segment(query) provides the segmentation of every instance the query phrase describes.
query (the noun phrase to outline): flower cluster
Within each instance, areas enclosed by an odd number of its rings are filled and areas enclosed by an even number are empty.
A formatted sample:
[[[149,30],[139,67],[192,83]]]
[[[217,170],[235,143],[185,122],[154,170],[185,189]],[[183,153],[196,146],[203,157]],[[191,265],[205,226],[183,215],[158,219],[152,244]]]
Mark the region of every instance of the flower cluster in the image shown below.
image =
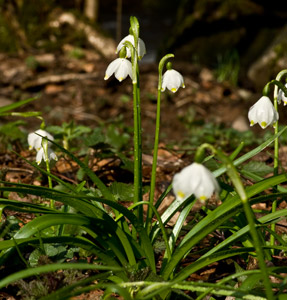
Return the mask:
[[[29,134],[28,137],[28,142],[29,148],[30,150],[34,149],[37,151],[36,160],[36,161],[38,165],[40,164],[43,159],[46,163],[46,161],[55,160],[57,161],[57,157],[56,155],[50,147],[51,146],[51,142],[47,140],[48,139],[50,140],[54,140],[53,136],[47,132],[41,129]],[[46,137],[47,139],[42,139],[44,138],[42,137]]]
[[[131,58],[131,52],[129,48],[125,46],[125,43],[128,42],[132,44],[134,48],[135,46],[134,35],[129,34],[129,35],[122,39],[119,44],[118,44],[116,53],[120,52],[120,57],[111,62],[108,66],[106,70],[104,79],[106,80],[110,78],[114,73],[116,75],[115,76],[120,82],[125,79],[128,75],[132,80],[132,66],[131,62],[126,58]],[[145,55],[146,51],[145,43],[139,37],[137,49],[138,57],[140,59]],[[124,46],[125,47],[124,56],[126,57],[121,57],[121,51]]]
[[[125,44],[127,41],[135,47],[134,35],[129,34],[129,35],[122,39],[118,45],[116,53],[120,53],[120,57],[111,62],[108,66],[106,70],[104,79],[106,80],[110,78],[114,74],[117,80],[122,81],[129,76],[132,80],[132,64],[127,58],[131,58],[131,52],[129,48]],[[165,91],[166,88],[175,93],[178,89],[180,87],[184,88],[185,87],[183,78],[181,74],[175,70],[169,68],[164,74],[162,78],[162,86],[161,91]],[[137,54],[139,59],[142,59],[146,53],[146,49],[145,44],[143,40],[139,38],[138,40],[138,44],[136,48]],[[121,54],[121,50],[125,48],[124,55]]]
[[[219,186],[215,178],[211,172],[207,168],[201,164],[195,162],[190,165],[182,169],[180,173],[175,174],[172,185],[173,185],[173,190],[175,195],[178,200],[182,201],[186,199],[191,195],[194,194],[196,198],[201,201],[205,201],[212,196],[212,194],[219,191]]]

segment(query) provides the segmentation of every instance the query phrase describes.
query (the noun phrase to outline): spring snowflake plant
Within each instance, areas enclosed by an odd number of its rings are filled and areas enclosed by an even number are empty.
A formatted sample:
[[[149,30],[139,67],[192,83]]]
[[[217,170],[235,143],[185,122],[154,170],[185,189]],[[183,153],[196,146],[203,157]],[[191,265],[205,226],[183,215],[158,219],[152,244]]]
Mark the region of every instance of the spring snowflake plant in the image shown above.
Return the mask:
[[[57,157],[56,155],[51,148],[51,141],[55,140],[54,139],[53,136],[46,131],[41,129],[37,130],[38,131],[33,132],[28,135],[28,142],[29,148],[30,150],[35,149],[37,152],[36,157],[36,161],[38,165],[40,164],[42,160],[49,163],[51,159],[57,161]],[[50,140],[48,140],[44,138],[48,138]]]
[[[0,281],[0,290],[15,281],[35,274],[39,274],[67,269],[90,270],[89,276],[70,285],[65,286],[45,297],[45,299],[67,299],[91,290],[104,289],[103,299],[107,299],[115,294],[126,300],[161,299],[173,299],[182,297],[202,299],[209,297],[235,297],[239,299],[279,299],[286,292],[286,280],[281,274],[287,273],[287,267],[279,266],[267,267],[266,261],[274,262],[280,251],[286,251],[286,244],[273,227],[279,219],[287,217],[287,210],[276,210],[277,201],[286,198],[287,190],[279,184],[286,182],[286,173],[278,174],[278,138],[287,127],[278,132],[278,101],[285,101],[279,89],[287,96],[286,87],[279,81],[287,74],[287,70],[280,72],[275,80],[270,81],[263,90],[263,98],[249,111],[250,125],[258,124],[266,130],[267,126],[274,125],[275,135],[253,150],[237,158],[245,143],[240,144],[232,154],[228,155],[208,144],[201,145],[195,152],[194,158],[188,166],[175,175],[171,185],[157,198],[155,192],[158,146],[159,142],[161,93],[167,89],[174,93],[185,86],[182,75],[173,69],[168,61],[174,54],[168,54],[159,61],[158,90],[154,145],[149,197],[143,197],[141,110],[139,79],[139,62],[146,50],[144,43],[139,37],[139,23],[135,17],[130,17],[130,33],[118,46],[119,57],[108,65],[105,80],[114,75],[120,81],[131,78],[133,89],[134,135],[134,172],[133,203],[128,207],[117,201],[114,193],[120,191],[112,186],[107,186],[83,161],[55,142],[47,132],[30,136],[30,146],[40,152],[41,158],[46,158],[47,170],[42,172],[49,175],[49,188],[36,186],[6,183],[0,186],[0,191],[29,194],[63,203],[61,211],[51,204],[49,208],[42,205],[1,198],[0,203],[2,210],[9,209],[35,213],[35,218],[26,224],[10,238],[1,241],[0,246],[1,275],[9,269],[8,275]],[[47,256],[44,245],[60,246],[66,249],[79,248],[87,252],[94,262],[88,263],[54,263],[30,268],[28,258],[31,247],[39,248]],[[50,173],[48,159],[55,159],[51,155],[49,142],[75,161],[85,173],[88,181],[72,184]],[[246,186],[237,168],[274,142],[274,175],[264,178],[249,171],[248,175],[254,179],[253,185]],[[216,268],[215,277],[220,270],[222,261],[234,262],[236,273],[221,278],[222,273],[211,282],[196,281],[199,272],[211,265]],[[213,210],[208,209],[198,218],[190,214],[197,198],[205,203],[214,193],[223,203]],[[264,201],[273,201],[272,212],[261,211],[260,217],[254,214],[251,206]],[[246,266],[248,256],[255,256],[260,270],[243,270],[237,265]],[[10,275],[10,260],[17,255],[22,263],[20,271]],[[176,197],[163,212],[159,213],[159,207],[172,189]],[[216,159],[219,167],[210,172],[204,164],[211,158]],[[270,101],[270,86],[274,84],[274,105]],[[61,188],[57,189],[52,186],[52,178]],[[55,235],[47,234],[46,229],[54,229]],[[172,218],[177,218],[173,226],[170,222]],[[275,186],[277,192],[270,192]],[[265,238],[270,235],[270,242]],[[46,154],[41,149],[47,149]],[[34,166],[40,171],[40,166]]]

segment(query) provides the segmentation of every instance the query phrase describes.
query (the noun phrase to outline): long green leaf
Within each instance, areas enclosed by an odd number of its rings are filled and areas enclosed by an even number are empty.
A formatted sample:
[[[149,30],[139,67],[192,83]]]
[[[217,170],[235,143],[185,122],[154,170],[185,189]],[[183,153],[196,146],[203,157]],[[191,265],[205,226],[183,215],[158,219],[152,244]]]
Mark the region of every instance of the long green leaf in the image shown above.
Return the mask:
[[[244,235],[249,231],[249,225],[247,225],[236,232],[235,232],[230,236],[228,237],[223,241],[214,247],[209,251],[202,256],[203,259],[203,257],[207,257],[212,254],[216,252],[229,245],[240,238]],[[267,223],[268,223],[273,220],[278,219],[283,216],[287,216],[287,210],[280,210],[273,213],[270,213],[264,216],[257,220],[262,224]],[[260,203],[264,200],[265,201],[272,199],[273,197],[275,200],[278,196],[282,195],[278,193],[279,194],[272,195],[272,198],[270,198],[270,194],[269,197],[260,197],[256,199],[256,203]],[[285,196],[286,198],[286,193]]]
[[[15,200],[10,200],[0,198],[0,206],[4,209],[9,209],[14,211],[18,211],[32,213],[58,213],[58,211],[53,209],[35,204],[23,202]]]
[[[195,199],[193,195],[190,196],[190,197],[183,202],[177,199],[176,199],[169,205],[161,216],[162,222],[163,224],[167,224],[168,222],[179,210],[187,205],[189,205],[190,201],[192,201]],[[152,228],[151,235],[150,233],[151,239],[153,242],[159,232],[158,222],[155,222]]]
[[[82,293],[81,288],[82,287],[87,285],[91,283],[91,282],[107,280],[108,276],[113,274],[112,273],[111,271],[110,271],[92,276],[89,276],[89,277],[82,280],[77,281],[56,291],[57,292],[53,292],[47,296],[42,297],[40,300],[62,300],[69,299],[73,296],[79,295],[79,293]],[[95,288],[95,286],[92,287]]]
[[[31,185],[31,186],[26,188],[22,187],[6,187],[0,186],[0,191],[10,191],[22,194],[29,194],[42,197],[53,200],[62,202],[72,207],[73,207],[87,216],[103,219],[107,217],[107,213],[98,207],[97,207],[85,198],[78,196],[75,198],[76,196],[71,194],[65,193],[50,189],[48,189],[45,191],[36,187]]]
[[[100,209],[91,203],[91,201],[95,201],[103,203],[111,207],[124,215],[133,225],[137,231],[141,241],[142,248],[148,261],[149,261],[149,265],[155,273],[155,260],[154,255],[153,248],[150,241],[145,229],[141,223],[133,213],[123,206],[114,201],[89,196],[69,194],[63,192],[59,193],[53,190],[47,191],[43,195],[43,191],[39,190],[33,186],[30,186],[25,189],[20,187],[0,187],[0,191],[2,190],[11,191],[30,194],[39,196],[44,196],[48,198],[53,200],[62,202],[72,207],[73,207],[87,216],[93,217],[97,217],[107,221],[109,220],[110,226],[113,224],[114,228],[117,228],[117,234],[120,234],[120,228],[110,216],[104,211]],[[122,233],[120,237],[125,248],[129,246],[126,245],[126,236]],[[132,252],[128,252],[130,253],[130,259],[132,256]]]
[[[45,175],[50,177],[51,178],[56,182],[67,188],[69,191],[77,193],[76,188],[72,185],[67,182],[62,180],[56,176],[51,173],[50,173],[43,169],[35,163],[33,163],[25,158],[19,155],[18,153],[14,152],[14,153],[34,168],[38,170],[41,173]],[[10,183],[5,183],[8,184],[12,184]],[[23,186],[23,184],[18,184],[21,185]]]
[[[88,196],[60,193],[55,192],[52,190],[49,194],[48,190],[45,195],[48,199],[52,199],[56,201],[62,202],[76,209],[81,212],[85,215],[91,217],[96,217],[106,221],[110,227],[113,226],[117,232],[124,246],[124,247],[128,247],[126,238],[124,233],[120,229],[117,223],[104,211],[95,206],[91,201],[95,201],[103,203],[111,207],[116,210],[120,213],[124,215],[132,224],[135,228],[141,241],[142,248],[148,261],[149,261],[149,265],[155,273],[155,261],[153,249],[151,242],[146,232],[146,230],[136,216],[126,208],[114,201],[109,200],[105,199]],[[6,187],[5,189],[9,191],[13,191],[21,193],[24,193],[41,196],[41,192],[37,189],[33,189],[32,185],[29,189],[23,189],[16,187]],[[130,251],[130,258],[132,254]]]
[[[244,247],[242,248],[232,249],[215,253],[211,255],[207,258],[205,257],[201,258],[184,268],[176,275],[172,281],[176,283],[185,279],[190,275],[206,266],[210,265],[214,262],[238,255],[241,255],[247,253],[254,252],[254,248],[252,247]],[[269,247],[264,247],[265,250]],[[283,247],[279,247],[280,250]]]
[[[28,98],[30,99],[23,100],[13,103],[12,104],[0,107],[0,113],[2,113],[10,111],[22,106],[37,99],[39,97],[34,97],[32,98]]]
[[[39,275],[45,273],[52,272],[60,270],[66,270],[70,269],[77,270],[92,270],[111,271],[115,271],[117,272],[122,270],[122,268],[114,266],[108,266],[98,265],[83,263],[67,263],[65,264],[62,263],[58,264],[50,264],[24,270],[18,272],[8,276],[0,281],[0,289],[5,287],[10,284],[18,280],[26,278],[32,276]]]
[[[194,287],[194,289],[189,289],[200,292],[204,292],[208,290],[207,287],[216,289],[217,294],[219,289],[228,290],[233,292],[226,295],[231,295],[238,296],[243,292],[245,296],[250,295],[247,299],[266,299],[266,298],[255,293],[256,292],[240,290],[240,288],[235,289],[228,286],[218,284],[214,284],[198,282],[183,282],[184,278],[210,264],[217,261],[238,255],[254,251],[254,248],[242,248],[238,249],[234,249],[220,252],[210,256],[209,259],[200,259],[184,268],[174,279],[167,282],[158,282],[150,285],[138,292],[136,299],[150,299],[156,295],[160,295],[173,288],[176,288],[189,290],[188,286],[190,285]],[[196,289],[198,286],[205,287],[207,288]]]
[[[27,224],[23,227],[15,234],[14,239],[22,238],[26,238],[31,236],[46,228],[57,225],[70,224],[84,227],[93,237],[96,233],[98,238],[103,245],[107,243],[119,259],[124,265],[125,259],[123,252],[121,249],[121,244],[117,241],[116,237],[118,236],[125,243],[124,248],[129,250],[128,255],[132,256],[133,254],[130,246],[127,240],[123,238],[124,234],[119,231],[120,229],[115,222],[108,222],[104,219],[90,218],[84,216],[72,214],[59,213],[52,215],[45,215],[36,218]],[[100,238],[106,235],[109,237],[106,242]],[[1,255],[5,258],[10,254],[6,252]],[[136,261],[130,258],[131,262],[133,263]],[[110,218],[109,221],[113,219]]]
[[[64,153],[68,155],[68,156],[72,158],[72,160],[76,162],[96,185],[102,193],[105,198],[111,200],[115,200],[115,199],[113,195],[109,190],[107,187],[95,173],[85,164],[72,153],[67,150],[60,145],[51,140],[47,139]]]
[[[180,214],[177,220],[170,236],[169,242],[169,246],[171,251],[172,252],[175,246],[176,242],[178,238],[183,225],[189,213],[195,202],[196,201],[192,201],[190,204],[185,207],[184,208]],[[166,254],[165,252],[164,259],[166,258]]]
[[[166,267],[162,269],[162,274],[165,279],[167,279],[173,271],[176,266],[187,253],[201,240],[210,233],[219,227],[223,223],[242,210],[241,201],[237,194],[235,196],[231,195],[224,201],[224,203],[211,212],[203,219],[199,223],[195,225],[185,237],[181,243],[177,248],[174,253],[172,259]],[[268,188],[286,181],[286,174],[281,174],[281,175],[270,177],[247,188],[246,192],[249,199],[253,196],[263,191]],[[257,201],[252,199],[250,202],[254,203]]]
[[[228,286],[218,284],[201,282],[197,282],[189,281],[191,282],[183,281],[185,282],[174,283],[168,282],[146,283],[150,284],[144,289],[138,293],[135,299],[138,300],[147,300],[152,299],[152,297],[156,298],[158,296],[162,296],[163,293],[173,290],[184,290],[193,292],[198,293],[208,292],[217,296],[229,296],[233,298],[239,299],[258,300],[266,300],[266,298],[262,296],[257,294],[251,290],[252,291],[247,291],[243,289],[239,288],[235,288]]]
[[[59,237],[42,237],[41,239],[43,244],[47,243],[52,244],[50,243],[70,245],[75,247],[79,247],[88,251],[92,253],[98,257],[107,264],[115,266],[120,266],[111,256],[106,253],[95,244],[89,240],[83,237],[61,236]],[[40,241],[38,238],[31,237],[27,238],[20,238],[11,240],[1,241],[0,246],[0,251],[5,250],[11,248],[15,246],[15,241],[19,248],[24,247],[30,245],[39,245]]]
[[[243,155],[237,159],[233,161],[234,166],[237,166],[241,164],[254,156],[259,153],[274,142],[274,140],[282,134],[287,128],[287,126],[285,126],[281,131],[274,135],[266,141],[254,149]],[[215,171],[213,173],[214,176],[217,177],[221,175],[225,172],[226,172],[226,167],[224,166]]]

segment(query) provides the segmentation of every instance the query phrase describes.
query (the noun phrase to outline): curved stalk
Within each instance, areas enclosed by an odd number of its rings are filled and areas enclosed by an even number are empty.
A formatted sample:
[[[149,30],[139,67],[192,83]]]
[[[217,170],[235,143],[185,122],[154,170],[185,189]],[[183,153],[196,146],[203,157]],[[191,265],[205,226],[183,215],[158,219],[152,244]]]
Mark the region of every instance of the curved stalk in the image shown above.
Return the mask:
[[[264,255],[261,244],[260,238],[255,225],[255,220],[254,222],[255,217],[251,207],[249,203],[247,195],[242,182],[238,173],[231,160],[217,149],[216,153],[219,157],[226,165],[227,173],[233,184],[242,202],[244,210],[248,223],[250,227],[250,232],[256,252],[260,269],[261,269],[263,281],[264,283],[266,296],[268,300],[273,300],[274,297],[267,267],[266,267]],[[212,147],[212,152],[215,149]]]
[[[199,160],[203,157],[205,149],[208,148],[216,155],[219,157],[226,166],[227,173],[235,188],[241,200],[243,207],[250,229],[250,233],[252,238],[260,269],[261,269],[263,282],[266,290],[265,289],[266,296],[268,300],[273,300],[274,297],[267,267],[266,268],[264,253],[262,249],[260,238],[255,225],[255,217],[252,209],[249,203],[248,198],[244,186],[236,169],[233,163],[230,158],[225,155],[220,151],[214,148],[212,145],[205,143],[200,146],[197,151],[195,157]]]
[[[156,180],[156,170],[157,166],[158,148],[159,141],[160,123],[160,112],[161,100],[162,78],[163,68],[165,64],[168,59],[174,57],[174,55],[172,54],[166,54],[161,60],[159,64],[158,71],[159,69],[158,86],[157,104],[156,117],[155,137],[154,144],[153,155],[153,159],[151,175],[150,191],[149,200],[149,201],[153,205]],[[152,217],[152,211],[149,206],[146,222],[147,227],[150,227],[151,224],[150,221]]]

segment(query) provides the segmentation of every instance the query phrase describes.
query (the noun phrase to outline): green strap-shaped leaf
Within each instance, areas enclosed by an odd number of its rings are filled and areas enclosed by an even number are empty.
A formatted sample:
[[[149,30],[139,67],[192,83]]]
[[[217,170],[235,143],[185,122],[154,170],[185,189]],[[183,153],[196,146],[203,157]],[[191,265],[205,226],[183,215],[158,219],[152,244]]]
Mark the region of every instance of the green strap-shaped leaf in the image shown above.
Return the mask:
[[[274,140],[280,136],[287,128],[287,126],[285,126],[279,133],[274,135],[266,141],[259,146],[254,149],[243,155],[237,159],[233,161],[234,166],[238,166],[241,164],[254,156],[259,153],[274,142]],[[224,166],[215,171],[213,173],[214,176],[217,177],[221,175],[225,172],[226,172],[226,167]]]
[[[49,244],[53,243],[58,244],[67,244],[75,247],[79,247],[88,251],[92,253],[98,257],[107,264],[115,266],[120,266],[111,256],[107,254],[95,244],[89,240],[83,237],[78,237],[64,236],[56,237],[42,237],[41,240],[43,244],[47,243]],[[27,238],[23,238],[11,240],[1,241],[0,246],[0,251],[5,250],[11,248],[15,246],[15,241],[19,248],[24,247],[28,245],[39,245],[40,241],[38,238],[31,237]]]
[[[39,275],[44,273],[53,272],[59,270],[66,270],[70,269],[77,270],[94,270],[111,271],[115,271],[117,272],[122,270],[122,268],[114,266],[107,266],[90,264],[82,263],[68,263],[64,264],[62,263],[60,264],[50,264],[33,268],[28,269],[21,271],[18,272],[8,276],[0,281],[0,289],[18,280],[26,278],[32,276]]]
[[[4,106],[0,107],[0,114],[13,110],[24,105],[37,99],[39,97],[32,97],[34,98],[30,98],[25,100],[18,101],[9,105]]]
[[[233,242],[240,238],[249,231],[249,225],[247,225],[234,233],[219,244],[214,247],[209,251],[202,256],[203,259],[203,257],[207,257],[212,254],[231,244]],[[273,213],[270,213],[264,216],[257,220],[262,224],[268,223],[271,221],[275,219],[277,219],[283,216],[287,216],[287,210],[280,210]],[[269,195],[269,197],[261,197],[256,199],[256,202],[259,203],[264,199],[264,201],[271,200],[272,200],[272,198],[276,199],[279,195],[287,197],[286,196],[286,194],[276,194],[274,195]]]
[[[162,269],[162,275],[166,280],[170,276],[176,266],[189,251],[193,247],[201,240],[210,233],[216,229],[227,220],[242,210],[241,200],[237,194],[234,196],[230,195],[224,202],[224,203],[211,212],[203,219],[191,229],[177,248],[174,253],[171,260],[167,266]],[[249,199],[253,196],[258,194],[268,188],[286,181],[286,174],[281,174],[281,175],[270,177],[247,188],[246,192]],[[252,199],[250,202],[253,203]]]

